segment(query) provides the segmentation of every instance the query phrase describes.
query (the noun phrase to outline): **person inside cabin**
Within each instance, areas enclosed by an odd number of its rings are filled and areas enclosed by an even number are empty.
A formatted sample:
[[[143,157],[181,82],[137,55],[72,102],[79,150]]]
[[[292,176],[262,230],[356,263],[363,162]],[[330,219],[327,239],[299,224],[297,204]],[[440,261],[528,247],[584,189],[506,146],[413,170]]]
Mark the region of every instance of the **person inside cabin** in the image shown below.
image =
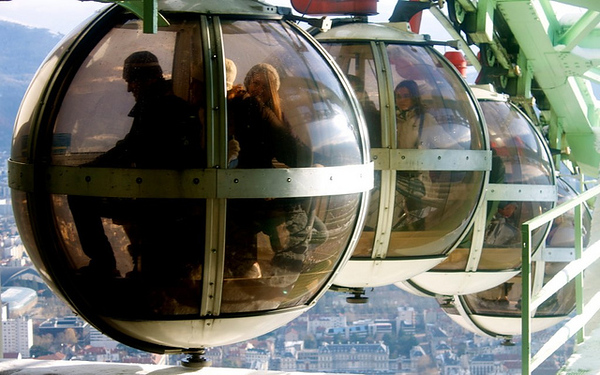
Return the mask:
[[[518,202],[504,201],[498,204],[497,209],[486,229],[484,240],[484,245],[488,246],[503,247],[509,247],[520,246],[520,235],[518,218],[519,212],[519,206]]]
[[[200,278],[198,274],[204,242],[203,235],[205,211],[203,201],[186,199],[144,198],[102,198],[70,195],[68,201],[83,251],[90,259],[90,263],[77,272],[93,277],[120,277],[124,271],[127,277],[142,276],[154,281],[154,276],[161,275],[160,283],[190,277]],[[139,51],[131,54],[124,60],[123,77],[127,85],[127,91],[133,95],[135,104],[129,113],[133,123],[128,134],[111,149],[83,166],[89,167],[167,169],[203,168],[206,160],[201,145],[201,128],[197,110],[184,100],[174,95],[170,87],[170,82],[165,79],[157,57],[149,51]],[[112,219],[113,224],[122,225],[130,241],[128,249],[132,258],[133,270],[119,270],[116,263],[114,251],[104,230],[103,219]]]
[[[397,128],[398,148],[403,149],[428,149],[439,148],[439,145],[448,142],[451,138],[445,130],[438,124],[436,120],[427,110],[426,106],[423,104],[419,88],[416,82],[412,80],[404,80],[397,85],[394,92],[396,107],[396,118]],[[430,129],[435,129],[435,132],[431,132]]]
[[[415,80],[403,80],[394,89],[396,109],[397,147],[401,149],[426,149],[445,148],[456,143],[452,138],[428,111],[422,100],[422,96]],[[429,207],[422,201],[427,192],[425,186],[432,181],[441,181],[441,174],[433,171],[427,174],[420,171],[397,171],[397,178],[396,217],[394,225],[395,230],[423,230],[425,223],[424,217]]]
[[[304,263],[313,229],[324,231],[324,227],[319,227],[319,222],[311,206],[312,198],[259,198],[255,199],[230,199],[227,206],[226,277],[236,279],[264,278],[269,286],[278,287],[277,283],[289,284],[290,280],[278,275],[286,273],[296,278]],[[285,119],[279,93],[280,77],[275,67],[266,63],[261,63],[252,67],[245,76],[243,86],[233,84],[228,91],[229,168],[259,169],[310,167],[312,160],[312,151],[310,147],[295,136],[290,125]],[[266,245],[259,245],[259,235],[267,236],[272,255],[269,269],[265,269],[266,265],[259,265],[258,260],[264,251]],[[233,73],[231,66],[228,75]],[[227,81],[235,81],[228,77]]]

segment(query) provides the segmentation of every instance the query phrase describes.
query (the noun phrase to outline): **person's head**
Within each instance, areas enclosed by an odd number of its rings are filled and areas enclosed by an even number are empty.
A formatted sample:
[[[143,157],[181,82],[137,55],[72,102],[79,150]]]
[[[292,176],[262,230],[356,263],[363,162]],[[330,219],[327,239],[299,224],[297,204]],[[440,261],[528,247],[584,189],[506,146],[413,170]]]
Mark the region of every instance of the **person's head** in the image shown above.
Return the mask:
[[[230,59],[225,59],[226,81],[227,90],[231,90],[233,87],[233,85],[237,75],[237,68],[234,62]]]
[[[507,218],[512,217],[515,212],[518,208],[518,206],[516,202],[501,202],[498,207],[498,213]]]
[[[278,92],[280,85],[280,80],[279,75],[275,68],[271,65],[266,63],[261,63],[252,67],[248,72],[244,80],[244,85],[249,93],[257,98],[266,104],[274,100],[273,99],[278,97]]]
[[[127,83],[127,91],[132,93],[137,101],[142,93],[147,90],[150,85],[159,80],[163,80],[163,73],[157,57],[149,51],[139,51],[133,53],[127,57],[124,63],[123,74],[123,78]]]
[[[420,96],[418,86],[415,81],[411,80],[406,80],[399,83],[394,90],[394,93],[396,105],[400,110],[407,110],[413,108],[413,107],[420,108],[421,106]]]

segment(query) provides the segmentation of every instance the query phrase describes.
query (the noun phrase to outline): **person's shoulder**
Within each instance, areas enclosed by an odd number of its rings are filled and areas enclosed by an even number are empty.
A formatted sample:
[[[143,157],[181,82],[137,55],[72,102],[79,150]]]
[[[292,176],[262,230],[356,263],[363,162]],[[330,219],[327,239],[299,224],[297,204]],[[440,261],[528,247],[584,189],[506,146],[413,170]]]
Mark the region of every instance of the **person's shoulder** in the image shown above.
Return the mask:
[[[161,102],[169,108],[176,110],[185,110],[189,111],[193,109],[192,104],[180,97],[172,93],[168,93],[168,94],[162,97]]]

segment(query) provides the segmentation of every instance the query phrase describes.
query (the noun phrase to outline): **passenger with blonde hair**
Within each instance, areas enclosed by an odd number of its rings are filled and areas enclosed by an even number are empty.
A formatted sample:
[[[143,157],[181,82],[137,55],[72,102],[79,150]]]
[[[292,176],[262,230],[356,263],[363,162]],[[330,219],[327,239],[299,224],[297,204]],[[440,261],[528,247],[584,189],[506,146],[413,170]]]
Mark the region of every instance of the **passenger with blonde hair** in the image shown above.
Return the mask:
[[[244,80],[244,85],[248,91],[248,93],[258,99],[261,104],[269,108],[276,115],[278,119],[282,121],[283,119],[280,96],[279,97],[280,80],[279,75],[276,70],[272,65],[265,63],[261,63],[252,67],[248,72]]]
[[[291,283],[296,278],[303,265],[313,227],[314,219],[311,214],[311,198],[278,198],[276,199],[240,199],[228,201],[226,253],[227,253],[225,275],[233,280],[249,278],[263,279],[262,287],[279,288],[275,283]],[[237,168],[256,168],[265,169],[283,165],[287,167],[310,167],[312,163],[312,149],[295,136],[290,125],[285,119],[279,92],[281,83],[279,74],[274,66],[266,63],[259,63],[251,68],[245,76],[243,89],[233,87],[228,93],[228,123],[230,155],[234,144],[237,158]],[[272,258],[270,264],[259,265],[258,260],[259,246],[257,238],[259,233],[268,236]],[[224,306],[229,306],[237,297],[228,294],[224,298]],[[261,245],[263,252],[269,246]]]

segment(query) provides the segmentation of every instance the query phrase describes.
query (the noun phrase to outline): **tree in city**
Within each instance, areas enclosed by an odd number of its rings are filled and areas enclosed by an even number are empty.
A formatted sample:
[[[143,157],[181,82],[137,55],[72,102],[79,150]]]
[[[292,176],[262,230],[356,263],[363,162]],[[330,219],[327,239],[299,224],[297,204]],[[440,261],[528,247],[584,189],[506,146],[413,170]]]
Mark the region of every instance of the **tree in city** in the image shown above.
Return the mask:
[[[38,335],[34,335],[33,345],[30,349],[30,356],[35,357],[42,355],[46,355],[54,353],[53,349],[54,337],[52,334],[47,334],[40,336]],[[34,355],[35,352],[38,355]],[[43,352],[45,354],[39,354]],[[31,351],[34,350],[34,352]]]
[[[48,355],[49,355],[54,353],[49,350],[48,351],[48,347],[40,345],[32,345],[30,348],[30,356],[33,358],[37,358]]]
[[[316,349],[318,348],[318,344],[316,339],[314,335],[310,334],[309,334],[305,337],[304,342],[304,348],[307,349]]]
[[[350,335],[350,342],[355,343],[363,343],[363,344],[367,342],[367,338],[366,336],[362,336],[359,334],[354,333]]]
[[[78,343],[78,336],[76,332],[73,328],[67,328],[62,332],[56,335],[56,339],[55,342],[57,342],[66,346],[72,346]]]
[[[410,335],[403,333],[399,335],[385,334],[383,338],[384,343],[388,346],[390,353],[390,358],[396,358],[404,356],[407,357],[410,355],[410,351],[412,347],[418,345],[418,342],[414,335]]]

